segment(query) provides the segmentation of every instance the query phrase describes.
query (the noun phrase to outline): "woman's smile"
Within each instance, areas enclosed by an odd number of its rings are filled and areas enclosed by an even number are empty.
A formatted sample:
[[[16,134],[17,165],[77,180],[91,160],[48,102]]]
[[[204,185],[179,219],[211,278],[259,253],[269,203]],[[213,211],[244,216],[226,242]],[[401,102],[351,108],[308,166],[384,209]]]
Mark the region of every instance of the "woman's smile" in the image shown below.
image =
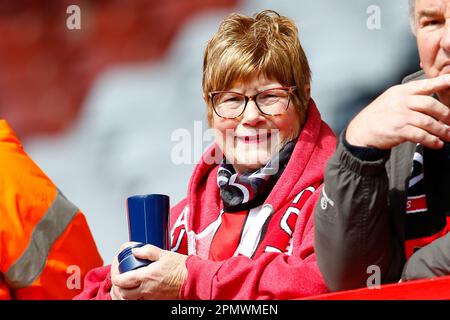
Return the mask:
[[[260,143],[269,141],[271,137],[271,133],[266,130],[264,130],[265,132],[254,135],[244,135],[236,136],[236,142],[248,144],[260,144]]]

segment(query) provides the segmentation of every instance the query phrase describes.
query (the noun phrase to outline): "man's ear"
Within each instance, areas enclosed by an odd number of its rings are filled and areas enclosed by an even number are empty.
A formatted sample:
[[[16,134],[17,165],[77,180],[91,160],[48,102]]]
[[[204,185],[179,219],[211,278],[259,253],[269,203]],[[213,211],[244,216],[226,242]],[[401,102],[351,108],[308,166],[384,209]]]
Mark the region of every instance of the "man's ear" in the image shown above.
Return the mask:
[[[423,65],[421,60],[420,63],[420,68],[423,69]]]

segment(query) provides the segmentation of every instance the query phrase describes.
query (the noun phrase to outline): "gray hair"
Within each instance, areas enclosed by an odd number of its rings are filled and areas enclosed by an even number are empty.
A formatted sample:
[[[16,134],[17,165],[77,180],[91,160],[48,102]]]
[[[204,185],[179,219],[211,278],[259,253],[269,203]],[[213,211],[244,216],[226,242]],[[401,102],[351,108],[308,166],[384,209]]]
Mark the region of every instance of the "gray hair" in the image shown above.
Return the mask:
[[[416,0],[408,0],[409,5],[409,9],[410,25],[411,29],[414,35],[415,33],[415,8]]]

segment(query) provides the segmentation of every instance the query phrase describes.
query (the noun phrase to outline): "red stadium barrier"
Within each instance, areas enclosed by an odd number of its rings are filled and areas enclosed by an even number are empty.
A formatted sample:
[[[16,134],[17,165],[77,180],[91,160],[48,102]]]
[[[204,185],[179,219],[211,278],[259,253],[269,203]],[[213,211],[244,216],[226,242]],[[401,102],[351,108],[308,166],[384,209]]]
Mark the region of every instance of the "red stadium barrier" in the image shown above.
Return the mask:
[[[436,278],[423,280],[419,280],[393,284],[383,285],[379,289],[373,288],[372,289],[366,288],[338,292],[315,296],[307,298],[309,300],[450,300],[450,276]]]

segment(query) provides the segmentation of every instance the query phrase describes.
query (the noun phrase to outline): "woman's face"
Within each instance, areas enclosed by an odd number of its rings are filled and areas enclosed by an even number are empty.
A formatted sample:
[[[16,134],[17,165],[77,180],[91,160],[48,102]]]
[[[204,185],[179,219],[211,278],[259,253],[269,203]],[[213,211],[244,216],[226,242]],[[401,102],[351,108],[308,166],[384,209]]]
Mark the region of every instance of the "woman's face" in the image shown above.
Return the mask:
[[[293,104],[292,98],[290,99],[289,107],[281,115],[271,116],[261,113],[253,100],[248,101],[245,111],[238,118],[230,119],[224,119],[213,113],[212,125],[215,133],[215,141],[227,159],[233,166],[237,172],[243,172],[252,171],[262,167],[279,151],[284,144],[298,136],[300,131],[299,117]],[[274,80],[270,80],[263,76],[251,78],[248,82],[235,82],[227,91],[239,92],[248,96],[252,96],[267,89],[283,87],[280,83]],[[277,103],[282,103],[288,100],[282,99]]]

